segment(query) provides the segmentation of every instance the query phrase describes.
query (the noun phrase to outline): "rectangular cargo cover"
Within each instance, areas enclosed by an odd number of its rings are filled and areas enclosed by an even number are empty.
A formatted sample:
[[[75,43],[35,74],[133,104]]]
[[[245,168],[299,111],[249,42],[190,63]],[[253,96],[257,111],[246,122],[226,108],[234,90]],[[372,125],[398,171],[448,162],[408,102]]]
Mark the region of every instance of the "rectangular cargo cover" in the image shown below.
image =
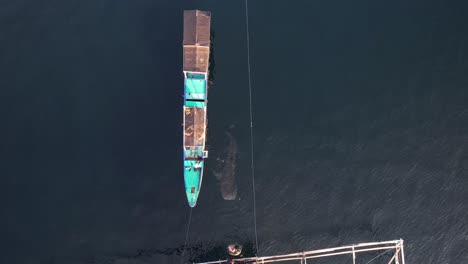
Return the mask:
[[[199,146],[203,147],[205,143],[205,131],[206,127],[205,125],[206,115],[205,108],[186,107],[184,115],[184,147],[195,147]]]
[[[183,71],[202,72],[208,72],[210,47],[210,33],[211,13],[207,11],[191,10],[186,10],[184,13],[184,28],[183,51]]]

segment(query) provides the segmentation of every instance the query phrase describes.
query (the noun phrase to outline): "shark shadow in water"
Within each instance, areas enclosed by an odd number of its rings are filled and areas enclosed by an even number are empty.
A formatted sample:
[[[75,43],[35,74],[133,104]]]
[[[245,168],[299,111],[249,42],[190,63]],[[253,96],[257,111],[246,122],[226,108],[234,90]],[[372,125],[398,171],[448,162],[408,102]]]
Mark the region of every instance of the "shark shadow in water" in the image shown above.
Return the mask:
[[[224,154],[223,157],[218,157],[216,161],[217,162],[215,171],[213,169],[213,173],[219,181],[219,183],[221,194],[224,200],[235,200],[237,197],[237,192],[236,169],[237,164],[238,148],[237,143],[235,139],[230,132],[226,132],[229,142]]]

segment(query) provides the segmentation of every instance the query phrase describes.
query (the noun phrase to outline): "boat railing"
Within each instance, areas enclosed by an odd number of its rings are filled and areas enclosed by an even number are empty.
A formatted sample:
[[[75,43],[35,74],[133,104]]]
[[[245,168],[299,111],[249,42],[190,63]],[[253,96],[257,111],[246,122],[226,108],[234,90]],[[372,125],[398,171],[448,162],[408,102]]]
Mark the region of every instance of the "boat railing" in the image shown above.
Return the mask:
[[[397,240],[378,242],[363,243],[345,246],[330,248],[308,251],[282,255],[276,255],[270,256],[233,259],[231,263],[253,263],[258,264],[295,261],[296,263],[307,264],[307,260],[310,259],[322,258],[341,255],[352,255],[353,264],[355,264],[359,253],[368,252],[382,252],[375,257],[371,261],[387,253],[392,253],[387,257],[388,259],[383,263],[390,264],[405,264],[403,240],[401,239]],[[228,260],[220,260],[216,261],[204,262],[193,264],[208,264],[229,263]]]

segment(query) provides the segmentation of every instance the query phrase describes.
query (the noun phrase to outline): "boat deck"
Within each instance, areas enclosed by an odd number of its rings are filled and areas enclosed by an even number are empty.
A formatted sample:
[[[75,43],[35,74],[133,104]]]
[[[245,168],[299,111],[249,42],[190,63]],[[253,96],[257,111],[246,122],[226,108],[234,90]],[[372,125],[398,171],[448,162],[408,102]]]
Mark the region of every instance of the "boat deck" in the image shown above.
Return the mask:
[[[206,113],[205,108],[187,107],[185,108],[184,119],[185,124],[184,135],[184,147],[195,147],[199,146],[203,147],[205,143],[205,132],[206,128],[205,123]]]

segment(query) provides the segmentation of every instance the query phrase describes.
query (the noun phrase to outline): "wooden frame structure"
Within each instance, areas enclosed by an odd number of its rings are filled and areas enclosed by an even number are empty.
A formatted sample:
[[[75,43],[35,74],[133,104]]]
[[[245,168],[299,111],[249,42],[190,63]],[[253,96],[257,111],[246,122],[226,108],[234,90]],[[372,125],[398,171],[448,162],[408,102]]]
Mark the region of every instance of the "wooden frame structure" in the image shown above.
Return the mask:
[[[355,264],[359,253],[368,252],[382,252],[367,263],[370,263],[378,257],[382,256],[387,253],[392,252],[392,256],[387,258],[389,259],[382,263],[389,264],[405,264],[403,240],[401,238],[400,240],[396,240],[380,242],[362,243],[353,245],[316,250],[282,255],[236,259],[232,260],[235,264],[246,263],[244,264],[251,263],[260,264],[269,263],[286,262],[307,264],[307,260],[310,260],[318,258],[322,258],[341,255],[352,255],[352,263]],[[217,261],[205,262],[195,264],[214,264],[229,263],[228,260],[221,260]],[[309,261],[310,264],[313,262]]]

